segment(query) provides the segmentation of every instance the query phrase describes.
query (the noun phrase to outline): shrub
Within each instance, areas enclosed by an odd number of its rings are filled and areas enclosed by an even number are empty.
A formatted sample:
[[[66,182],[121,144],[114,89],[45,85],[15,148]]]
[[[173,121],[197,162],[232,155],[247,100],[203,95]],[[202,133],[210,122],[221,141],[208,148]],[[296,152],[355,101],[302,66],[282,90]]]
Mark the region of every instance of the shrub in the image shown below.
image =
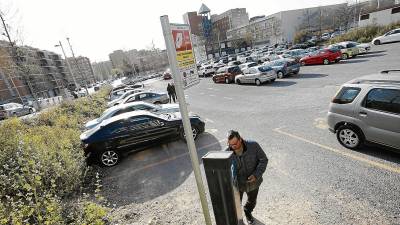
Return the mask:
[[[100,114],[105,108],[105,99],[107,90],[103,90],[91,97],[68,102],[40,114],[36,117],[25,121],[15,118],[4,121],[0,126],[0,224],[62,224],[66,223],[83,224],[103,224],[107,209],[96,203],[102,200],[97,191],[95,201],[89,201],[86,196],[82,201],[80,196],[81,190],[85,188],[90,189],[100,188],[100,186],[92,187],[83,187],[83,184],[94,183],[87,181],[93,179],[93,170],[86,165],[84,156],[80,144],[79,136],[84,122]],[[77,208],[65,207],[66,202],[79,203]],[[66,215],[75,215],[70,218]]]
[[[396,22],[398,23],[393,23],[389,25],[385,26],[369,25],[371,26],[362,27],[354,29],[342,35],[329,40],[330,45],[331,44],[336,43],[344,41],[349,41],[366,42],[370,42],[376,37],[382,35],[387,32],[393,29],[399,28],[400,26],[400,22]]]

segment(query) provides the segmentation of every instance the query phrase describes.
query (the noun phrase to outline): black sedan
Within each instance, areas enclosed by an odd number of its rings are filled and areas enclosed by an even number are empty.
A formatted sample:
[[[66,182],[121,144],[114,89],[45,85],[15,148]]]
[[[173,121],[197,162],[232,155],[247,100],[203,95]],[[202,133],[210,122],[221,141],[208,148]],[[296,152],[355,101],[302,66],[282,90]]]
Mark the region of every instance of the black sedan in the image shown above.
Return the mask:
[[[87,156],[93,159],[97,159],[102,165],[110,167],[116,165],[120,160],[124,153],[141,150],[151,146],[158,145],[162,143],[169,142],[180,138],[183,139],[185,138],[182,121],[179,113],[157,115],[147,111],[135,111],[122,114],[111,118],[104,121],[96,127],[81,134],[80,138],[84,147],[85,152]],[[205,123],[197,116],[190,116],[190,120],[194,138],[196,139],[200,133],[204,132],[205,128]]]

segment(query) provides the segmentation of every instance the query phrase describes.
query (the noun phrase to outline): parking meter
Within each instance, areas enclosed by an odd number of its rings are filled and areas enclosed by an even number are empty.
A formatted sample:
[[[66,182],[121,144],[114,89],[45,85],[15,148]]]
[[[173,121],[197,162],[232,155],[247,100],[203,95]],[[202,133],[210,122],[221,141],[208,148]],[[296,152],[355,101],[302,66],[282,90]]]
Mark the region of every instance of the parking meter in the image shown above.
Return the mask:
[[[211,199],[216,223],[218,225],[243,225],[243,223],[240,198],[237,186],[234,182],[232,163],[233,157],[233,153],[229,151],[210,151],[204,156],[202,158]]]

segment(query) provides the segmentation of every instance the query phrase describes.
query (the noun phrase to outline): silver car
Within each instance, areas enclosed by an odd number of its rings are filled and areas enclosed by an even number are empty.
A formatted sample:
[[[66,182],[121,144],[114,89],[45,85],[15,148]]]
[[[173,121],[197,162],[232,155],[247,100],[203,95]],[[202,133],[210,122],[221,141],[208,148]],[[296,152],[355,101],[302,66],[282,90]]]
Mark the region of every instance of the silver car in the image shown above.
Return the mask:
[[[107,103],[107,107],[110,107],[118,105],[124,98],[132,94],[142,92],[146,90],[139,88],[138,89],[134,89],[130,90],[127,91],[117,98]]]
[[[255,67],[248,68],[244,70],[243,71],[243,75],[237,75],[235,78],[235,83],[240,84],[255,84],[258,86],[266,82],[272,82],[276,80],[277,76],[277,75],[274,69],[270,67],[266,66],[257,66]]]
[[[156,104],[165,104],[169,102],[169,98],[167,94],[168,93],[160,92],[156,92],[146,91],[144,92],[143,92],[132,94],[124,98],[119,104],[124,104],[132,102],[142,101],[151,103]]]
[[[100,117],[90,121],[85,124],[85,128],[87,129],[91,129],[93,128],[102,122],[102,121],[117,115],[128,112],[141,110],[145,110],[150,111],[156,114],[160,114],[171,113],[179,112],[179,105],[177,104],[168,104],[156,105],[151,103],[145,102],[139,101],[141,102],[133,102],[121,105],[118,105],[110,108],[104,111],[102,115]]]
[[[1,105],[0,106],[0,119],[5,119],[14,116],[21,116],[33,113],[35,110],[35,109],[29,106],[24,105],[17,103],[9,103]]]
[[[389,71],[383,71],[379,74],[366,76],[355,79],[344,84],[338,92],[330,104],[327,119],[330,131],[335,133],[340,144],[347,148],[353,149],[357,149],[365,142],[372,142],[400,150],[400,70],[391,70]]]

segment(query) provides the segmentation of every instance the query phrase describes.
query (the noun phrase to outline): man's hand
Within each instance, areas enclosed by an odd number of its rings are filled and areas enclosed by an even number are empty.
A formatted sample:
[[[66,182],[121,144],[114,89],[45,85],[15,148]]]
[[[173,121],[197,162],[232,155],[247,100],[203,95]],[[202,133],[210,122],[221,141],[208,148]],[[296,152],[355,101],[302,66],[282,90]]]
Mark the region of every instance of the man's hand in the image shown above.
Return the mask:
[[[252,175],[248,177],[248,181],[247,182],[251,183],[256,181],[257,178],[253,175]]]

